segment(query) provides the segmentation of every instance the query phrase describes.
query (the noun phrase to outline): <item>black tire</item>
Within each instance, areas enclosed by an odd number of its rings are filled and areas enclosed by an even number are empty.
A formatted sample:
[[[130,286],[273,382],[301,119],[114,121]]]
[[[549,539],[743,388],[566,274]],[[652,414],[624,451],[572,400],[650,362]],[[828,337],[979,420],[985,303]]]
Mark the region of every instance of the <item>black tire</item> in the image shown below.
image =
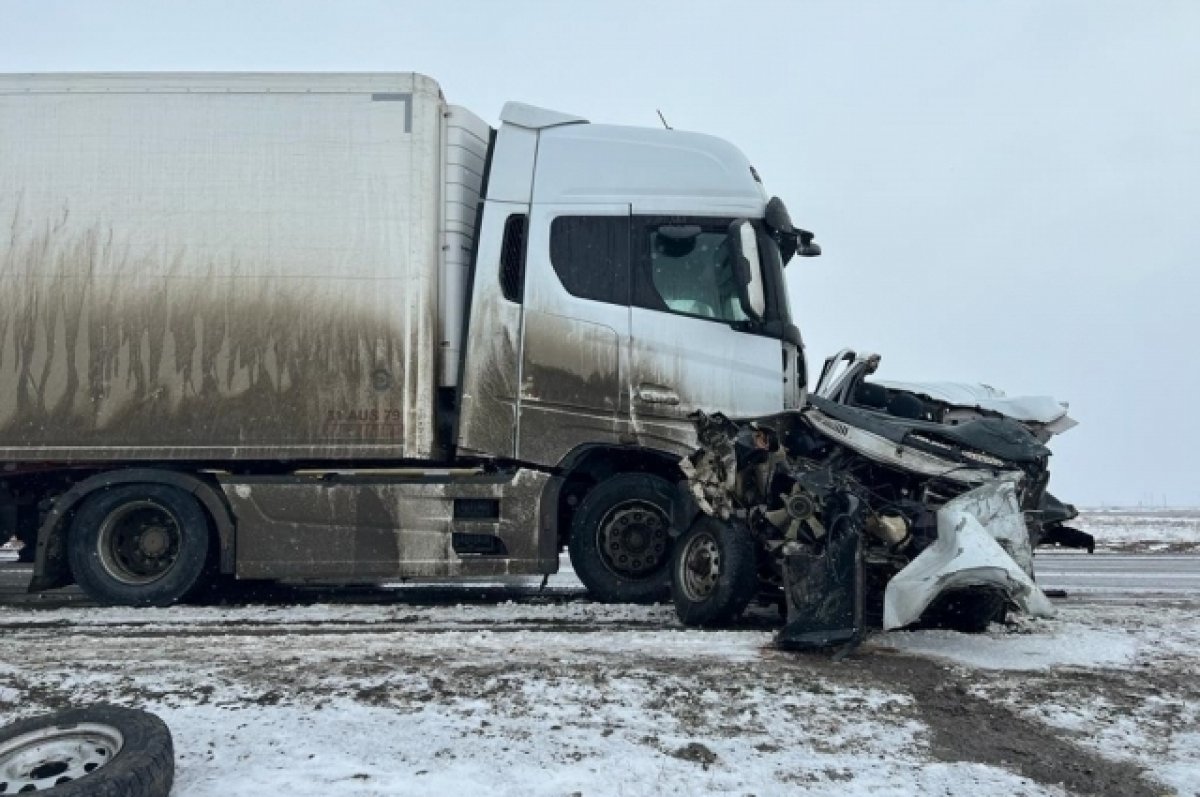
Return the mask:
[[[984,633],[991,623],[1001,623],[1006,619],[1008,602],[1004,594],[998,590],[981,588],[953,590],[938,596],[926,611],[917,626],[924,628],[948,629],[965,633]]]
[[[677,488],[664,478],[650,474],[620,474],[603,481],[584,497],[573,519],[568,547],[573,568],[593,599],[613,603],[648,603],[667,599],[671,543],[670,532],[671,515]]]
[[[697,520],[690,530],[676,542],[671,569],[671,589],[673,601],[680,621],[689,626],[716,626],[728,624],[738,618],[758,592],[757,551],[755,542],[746,529],[706,516]]]
[[[196,587],[205,573],[210,542],[208,519],[200,504],[192,495],[175,487],[161,484],[139,483],[99,490],[86,498],[76,513],[70,528],[67,547],[71,570],[77,582],[90,597],[100,603],[135,606],[168,606],[184,598]]]
[[[139,710],[100,705],[20,721],[0,729],[0,795],[16,794],[33,787],[30,793],[61,797],[166,797],[171,789],[174,773],[173,742],[167,726],[156,716]],[[35,752],[31,747],[40,742],[41,748]]]

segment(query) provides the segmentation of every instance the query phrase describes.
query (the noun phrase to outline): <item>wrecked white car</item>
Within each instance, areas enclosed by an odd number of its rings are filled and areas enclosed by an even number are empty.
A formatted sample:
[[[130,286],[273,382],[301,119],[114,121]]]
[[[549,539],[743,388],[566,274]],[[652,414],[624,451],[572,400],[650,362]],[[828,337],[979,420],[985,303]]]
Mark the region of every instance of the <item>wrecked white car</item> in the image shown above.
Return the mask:
[[[868,379],[879,368],[880,355],[845,349],[826,359],[814,393],[822,398],[850,406],[882,412],[897,417],[929,421],[954,426],[985,418],[1004,418],[1022,424],[1039,443],[1047,444],[1052,437],[1075,427],[1078,423],[1068,414],[1069,404],[1047,396],[1011,396],[989,385],[952,382],[910,382],[894,380]],[[1036,547],[1054,545],[1095,551],[1092,535],[1064,524],[1078,516],[1076,508],[1060,501],[1043,488],[1037,508],[1024,509],[1032,544]]]
[[[1050,605],[1032,578],[1032,549],[1047,526],[1059,525],[1074,512],[1065,504],[1057,514],[1046,511],[1049,454],[1038,431],[1072,425],[1063,407],[1021,421],[993,408],[956,408],[954,419],[912,390],[888,388],[894,405],[871,406],[872,383],[862,381],[869,370],[862,366],[843,380],[830,381],[830,362],[806,408],[746,422],[699,414],[695,419],[702,447],[682,462],[688,493],[700,517],[677,541],[672,568],[672,594],[680,620],[691,625],[721,624],[735,618],[755,599],[787,605],[787,623],[777,640],[785,646],[803,647],[855,642],[869,625],[896,628],[922,623],[978,631],[1015,608],[1034,614],[1050,613]]]

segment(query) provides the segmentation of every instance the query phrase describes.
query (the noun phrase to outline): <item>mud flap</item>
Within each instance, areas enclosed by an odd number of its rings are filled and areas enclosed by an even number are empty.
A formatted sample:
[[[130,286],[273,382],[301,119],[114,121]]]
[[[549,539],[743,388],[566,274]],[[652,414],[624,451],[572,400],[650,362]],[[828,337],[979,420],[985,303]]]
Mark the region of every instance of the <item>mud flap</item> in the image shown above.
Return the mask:
[[[858,526],[844,516],[831,526],[827,545],[819,553],[803,548],[784,556],[784,572],[787,613],[787,625],[776,635],[775,645],[788,650],[810,650],[842,645],[857,645],[864,636],[863,612],[865,587],[860,531]]]

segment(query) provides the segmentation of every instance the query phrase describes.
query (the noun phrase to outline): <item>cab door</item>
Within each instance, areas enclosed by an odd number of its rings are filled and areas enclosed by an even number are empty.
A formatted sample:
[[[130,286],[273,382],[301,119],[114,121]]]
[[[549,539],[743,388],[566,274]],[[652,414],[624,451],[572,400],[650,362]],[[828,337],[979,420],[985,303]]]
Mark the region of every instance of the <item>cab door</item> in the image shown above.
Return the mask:
[[[567,454],[584,444],[619,443],[623,436],[619,419],[627,380],[629,325],[629,204],[534,204],[531,210],[523,310],[517,442],[518,459],[551,466],[558,465]]]
[[[631,226],[630,414],[641,444],[687,450],[694,446],[694,429],[687,416],[695,411],[722,412],[731,417],[750,417],[780,412],[784,406],[784,370],[782,341],[752,333],[754,325],[742,309],[738,295],[729,231],[730,218],[633,216]]]

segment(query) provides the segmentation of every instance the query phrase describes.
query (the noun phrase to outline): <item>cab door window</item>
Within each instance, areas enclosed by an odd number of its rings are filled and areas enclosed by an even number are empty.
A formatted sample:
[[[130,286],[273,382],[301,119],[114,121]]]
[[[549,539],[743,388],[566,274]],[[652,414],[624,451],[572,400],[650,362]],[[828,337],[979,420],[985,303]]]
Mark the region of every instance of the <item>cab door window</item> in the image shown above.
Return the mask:
[[[629,302],[629,216],[587,216],[559,216],[551,223],[550,244],[551,264],[563,286],[573,296],[596,301],[627,306]]]
[[[633,247],[635,272],[633,304],[640,307],[729,323],[749,321],[739,301],[728,230],[731,219],[693,218],[643,218],[635,219]]]

